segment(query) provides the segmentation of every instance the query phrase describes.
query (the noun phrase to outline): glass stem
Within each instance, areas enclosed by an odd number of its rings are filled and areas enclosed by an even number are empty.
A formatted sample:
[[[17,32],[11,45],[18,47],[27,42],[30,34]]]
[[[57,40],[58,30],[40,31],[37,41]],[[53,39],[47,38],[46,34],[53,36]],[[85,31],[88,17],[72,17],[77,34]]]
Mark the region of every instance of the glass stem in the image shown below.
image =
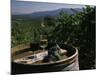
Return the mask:
[[[43,48],[43,51],[45,51],[45,48]]]

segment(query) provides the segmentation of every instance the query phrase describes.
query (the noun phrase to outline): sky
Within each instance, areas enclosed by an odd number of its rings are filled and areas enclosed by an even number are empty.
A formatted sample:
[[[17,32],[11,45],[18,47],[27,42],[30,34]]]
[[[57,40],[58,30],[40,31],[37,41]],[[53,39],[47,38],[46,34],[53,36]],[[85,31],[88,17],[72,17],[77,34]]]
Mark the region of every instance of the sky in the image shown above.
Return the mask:
[[[36,12],[45,11],[49,11],[58,9],[63,8],[81,8],[85,6],[83,5],[77,5],[73,4],[75,5],[68,4],[64,4],[50,3],[36,2],[20,1],[12,0],[11,3],[11,13],[15,15],[16,14],[28,14]]]

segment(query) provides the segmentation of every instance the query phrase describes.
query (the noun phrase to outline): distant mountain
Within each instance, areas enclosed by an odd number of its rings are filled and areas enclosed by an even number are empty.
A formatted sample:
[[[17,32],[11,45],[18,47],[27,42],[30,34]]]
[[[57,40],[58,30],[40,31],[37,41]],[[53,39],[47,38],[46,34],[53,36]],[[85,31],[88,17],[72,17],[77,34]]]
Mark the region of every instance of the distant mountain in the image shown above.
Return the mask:
[[[24,17],[31,18],[36,18],[48,16],[55,16],[60,15],[58,14],[62,11],[65,12],[70,15],[73,14],[75,14],[77,12],[81,12],[83,10],[80,8],[73,8],[75,9],[69,8],[63,8],[59,9],[50,11],[47,11],[37,12],[29,14],[25,14],[13,15],[14,16],[18,17],[22,17],[26,18]]]

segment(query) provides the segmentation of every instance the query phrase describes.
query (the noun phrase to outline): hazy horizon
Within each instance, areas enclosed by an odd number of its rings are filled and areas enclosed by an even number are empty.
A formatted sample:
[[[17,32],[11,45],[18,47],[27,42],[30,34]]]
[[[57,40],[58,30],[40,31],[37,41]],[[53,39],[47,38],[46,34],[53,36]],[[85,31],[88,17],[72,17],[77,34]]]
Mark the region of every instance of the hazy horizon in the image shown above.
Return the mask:
[[[59,4],[55,3],[51,3],[37,2],[31,2],[21,1],[11,0],[12,4],[11,8],[12,10],[11,11],[12,15],[23,14],[28,14],[36,12],[48,11],[55,10],[62,8],[81,8],[85,6],[86,5],[78,5],[72,4],[74,5],[68,4],[61,4],[57,3]]]

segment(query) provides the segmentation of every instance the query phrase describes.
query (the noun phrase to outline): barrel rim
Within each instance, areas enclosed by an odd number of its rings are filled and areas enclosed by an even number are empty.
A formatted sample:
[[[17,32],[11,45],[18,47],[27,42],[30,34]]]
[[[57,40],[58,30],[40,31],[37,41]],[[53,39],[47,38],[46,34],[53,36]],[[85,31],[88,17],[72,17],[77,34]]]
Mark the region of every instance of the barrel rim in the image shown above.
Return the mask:
[[[49,62],[46,63],[40,63],[38,64],[39,63],[33,64],[24,64],[22,65],[27,65],[38,66],[49,65],[58,64],[62,62],[68,61],[74,59],[74,56],[75,58],[78,54],[78,49],[74,47],[72,48],[75,48],[75,53],[67,58],[60,60],[53,62],[55,61],[51,62],[47,63]],[[17,64],[21,64],[22,63],[17,63],[12,61],[12,62]]]

